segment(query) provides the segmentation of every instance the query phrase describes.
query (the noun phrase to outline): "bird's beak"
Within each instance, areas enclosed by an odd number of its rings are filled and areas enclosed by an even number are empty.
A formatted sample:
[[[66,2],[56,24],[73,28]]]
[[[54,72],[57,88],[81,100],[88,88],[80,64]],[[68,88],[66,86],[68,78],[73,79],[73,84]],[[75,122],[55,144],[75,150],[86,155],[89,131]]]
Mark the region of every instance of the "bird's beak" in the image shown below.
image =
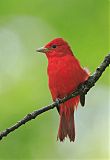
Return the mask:
[[[35,51],[45,53],[50,49],[43,47],[39,48]]]

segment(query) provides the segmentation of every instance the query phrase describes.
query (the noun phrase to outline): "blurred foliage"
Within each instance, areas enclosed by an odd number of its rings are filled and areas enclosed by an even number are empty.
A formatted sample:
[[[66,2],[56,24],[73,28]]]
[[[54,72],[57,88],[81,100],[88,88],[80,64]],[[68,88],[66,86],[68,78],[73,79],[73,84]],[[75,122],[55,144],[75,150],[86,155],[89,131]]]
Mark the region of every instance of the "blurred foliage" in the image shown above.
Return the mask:
[[[46,70],[47,64],[46,56],[35,53],[36,48],[40,47],[56,37],[62,37],[68,41],[77,57],[80,61],[82,65],[88,67],[92,73],[103,59],[105,55],[109,52],[108,31],[109,27],[108,22],[108,0],[58,0],[54,1],[50,0],[0,0],[0,110],[1,108],[0,117],[0,131],[10,126],[20,119],[29,112],[46,105],[52,101],[48,87],[48,82]],[[87,97],[87,108],[83,109],[79,107],[79,109],[76,113],[76,134],[77,134],[75,143],[69,143],[68,140],[63,143],[56,142],[57,129],[59,121],[57,111],[55,110],[49,112],[41,115],[35,120],[27,124],[11,134],[0,142],[0,160],[9,159],[78,159],[76,158],[83,159],[107,159],[109,155],[108,156],[109,145],[108,141],[109,135],[109,120],[108,116],[109,112],[108,105],[109,107],[109,69],[107,69],[94,89],[90,91]]]

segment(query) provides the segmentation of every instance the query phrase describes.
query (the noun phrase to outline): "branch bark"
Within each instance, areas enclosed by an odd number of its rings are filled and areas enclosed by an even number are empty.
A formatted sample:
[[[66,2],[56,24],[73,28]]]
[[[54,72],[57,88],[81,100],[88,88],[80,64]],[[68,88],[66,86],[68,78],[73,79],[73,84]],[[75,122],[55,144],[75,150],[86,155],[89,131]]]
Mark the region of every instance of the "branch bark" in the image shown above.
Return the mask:
[[[28,114],[21,120],[17,122],[17,123],[1,132],[0,133],[0,140],[2,140],[2,138],[7,136],[7,135],[15,130],[24,124],[31,120],[36,118],[39,115],[43,113],[56,107],[60,104],[63,103],[68,100],[79,95],[86,95],[88,91],[92,88],[101,76],[102,74],[110,63],[110,54],[108,54],[105,58],[101,64],[91,76],[89,76],[88,80],[87,80],[78,86],[78,88],[70,94],[63,98],[64,99],[59,99],[51,104],[42,108],[38,110],[33,111],[33,112]]]

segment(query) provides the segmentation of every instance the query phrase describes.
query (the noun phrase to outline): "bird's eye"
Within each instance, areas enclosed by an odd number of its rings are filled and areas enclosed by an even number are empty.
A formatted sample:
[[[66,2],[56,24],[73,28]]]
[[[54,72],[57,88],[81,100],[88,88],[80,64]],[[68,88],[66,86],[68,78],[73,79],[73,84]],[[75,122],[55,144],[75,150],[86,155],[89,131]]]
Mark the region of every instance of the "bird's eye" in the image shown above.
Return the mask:
[[[52,45],[52,48],[56,48],[57,46],[56,45]]]

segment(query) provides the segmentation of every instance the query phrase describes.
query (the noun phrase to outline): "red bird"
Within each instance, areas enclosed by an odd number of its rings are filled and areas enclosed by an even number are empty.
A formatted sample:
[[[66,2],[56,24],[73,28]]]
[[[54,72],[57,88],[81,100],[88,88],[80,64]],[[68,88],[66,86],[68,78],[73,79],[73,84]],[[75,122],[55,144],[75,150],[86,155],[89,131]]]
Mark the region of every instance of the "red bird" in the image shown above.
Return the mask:
[[[53,100],[54,101],[59,98],[62,98],[70,93],[76,89],[80,83],[84,82],[88,78],[89,74],[86,70],[81,67],[79,62],[73,54],[71,49],[67,42],[61,38],[56,38],[43,47],[36,50],[39,52],[43,52],[47,56],[48,62],[48,69],[47,69],[49,80],[49,86]],[[75,140],[75,132],[74,115],[74,111],[80,100],[81,102],[81,104],[84,105],[84,96],[78,96],[76,97],[71,99],[62,104],[58,107],[58,109],[60,116],[60,123],[57,138],[61,140],[59,141],[62,141],[68,136],[71,142]]]

